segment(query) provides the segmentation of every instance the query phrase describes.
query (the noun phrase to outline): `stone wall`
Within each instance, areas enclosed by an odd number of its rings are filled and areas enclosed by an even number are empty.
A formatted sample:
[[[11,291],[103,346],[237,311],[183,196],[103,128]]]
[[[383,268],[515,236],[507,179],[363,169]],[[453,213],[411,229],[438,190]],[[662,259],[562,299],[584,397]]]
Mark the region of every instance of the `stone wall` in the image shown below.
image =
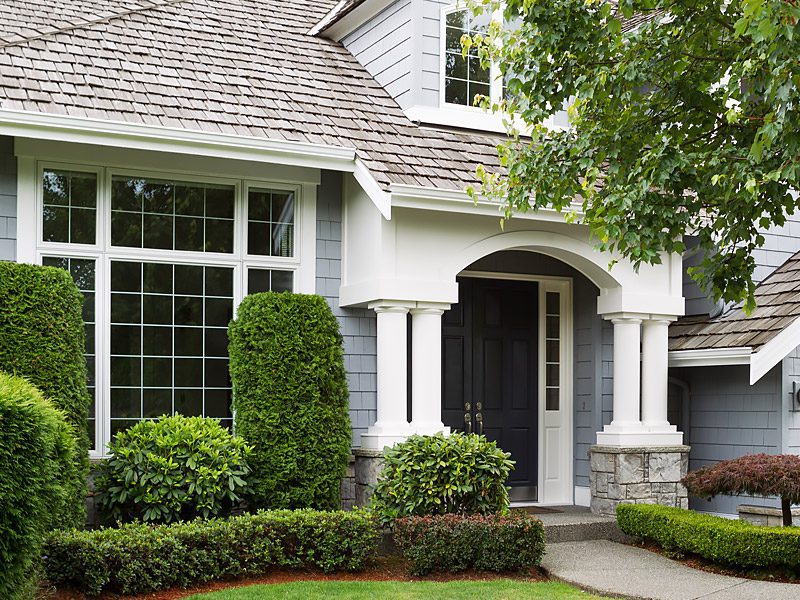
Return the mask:
[[[363,507],[367,505],[382,468],[383,464],[382,450],[362,449],[354,449],[355,461],[355,466],[354,470],[355,478],[355,506],[359,507]]]
[[[687,474],[689,446],[620,448],[607,446],[593,446],[589,449],[591,473],[590,471],[591,509],[596,514],[612,516],[616,515],[616,506],[620,504],[656,504],[684,508],[688,508],[688,497],[686,489],[679,481]]]

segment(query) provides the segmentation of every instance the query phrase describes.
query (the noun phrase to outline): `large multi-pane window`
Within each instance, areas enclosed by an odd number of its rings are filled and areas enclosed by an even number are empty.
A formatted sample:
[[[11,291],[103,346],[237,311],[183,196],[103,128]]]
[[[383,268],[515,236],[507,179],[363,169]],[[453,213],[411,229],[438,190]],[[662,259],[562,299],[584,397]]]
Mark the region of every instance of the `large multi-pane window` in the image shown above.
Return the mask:
[[[444,58],[444,99],[446,103],[464,106],[473,106],[477,95],[490,97],[493,77],[490,67],[482,65],[476,51],[471,49],[465,58],[462,51],[461,39],[463,35],[473,35],[487,32],[491,17],[485,13],[476,18],[468,9],[460,9],[445,13]]]
[[[95,453],[102,454],[111,436],[138,421],[176,413],[218,418],[226,427],[232,424],[227,328],[239,299],[249,293],[293,290],[300,265],[295,240],[299,187],[186,177],[148,176],[105,168],[40,165],[40,183],[38,255],[42,264],[67,269],[83,294],[89,388],[93,398],[88,422]]]

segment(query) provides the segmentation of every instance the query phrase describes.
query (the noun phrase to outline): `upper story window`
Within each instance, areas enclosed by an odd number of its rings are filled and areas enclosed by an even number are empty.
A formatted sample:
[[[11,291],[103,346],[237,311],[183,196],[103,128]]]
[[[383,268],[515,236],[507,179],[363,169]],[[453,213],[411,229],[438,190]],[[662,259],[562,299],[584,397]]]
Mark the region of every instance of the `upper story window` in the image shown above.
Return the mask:
[[[500,94],[502,85],[498,80],[494,66],[483,67],[476,51],[471,50],[465,59],[462,52],[461,37],[466,34],[471,35],[487,32],[492,16],[485,13],[475,17],[468,9],[453,9],[444,13],[444,43],[443,60],[444,90],[443,99],[446,104],[470,107],[474,105],[476,94],[493,98]]]

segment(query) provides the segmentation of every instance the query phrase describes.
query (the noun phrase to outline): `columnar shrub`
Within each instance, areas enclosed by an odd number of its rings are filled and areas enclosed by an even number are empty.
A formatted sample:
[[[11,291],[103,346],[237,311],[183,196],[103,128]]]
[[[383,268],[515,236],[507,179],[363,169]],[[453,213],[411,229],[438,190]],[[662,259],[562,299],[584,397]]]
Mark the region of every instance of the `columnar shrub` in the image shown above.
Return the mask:
[[[52,526],[81,526],[85,521],[86,480],[88,473],[88,447],[87,414],[90,398],[87,386],[87,370],[84,356],[85,340],[82,316],[83,298],[67,271],[55,268],[0,261],[0,370],[25,377],[40,390],[42,394],[63,412],[72,429],[77,442],[74,475],[64,483],[71,489],[70,500],[63,512],[53,514]]]
[[[348,398],[341,337],[337,321],[325,300],[319,296],[269,292],[246,297],[239,307],[237,316],[229,328],[230,369],[233,386],[236,433],[254,447],[251,463],[253,470],[253,490],[249,500],[253,506],[261,508],[306,508],[332,509],[340,506],[340,488],[349,457],[351,433],[348,411]]]
[[[706,499],[720,494],[770,496],[780,497],[782,502],[783,525],[787,526],[792,524],[791,505],[800,503],[800,456],[792,455],[771,455],[761,453],[723,461],[699,469],[688,474],[682,481],[689,493]]]
[[[653,541],[666,550],[697,555],[719,564],[750,570],[757,568],[785,568],[796,573],[800,568],[800,528],[790,527],[766,527],[754,525],[745,521],[728,519],[672,507],[653,505],[618,505],[617,510],[617,520],[621,530],[629,535]]]
[[[45,548],[45,574],[51,584],[73,588],[87,594],[107,592],[123,594],[139,594],[176,587],[185,587],[209,581],[264,574],[273,568],[316,568],[327,572],[359,570],[375,557],[378,531],[372,518],[361,511],[320,512],[309,510],[280,510],[224,519],[199,520],[168,525],[127,524],[119,528],[88,531],[52,532]]]
[[[400,518],[394,522],[394,539],[403,554],[411,563],[413,574],[424,575],[431,572],[453,572],[471,569],[494,571],[498,572],[529,569],[540,564],[545,549],[544,530],[541,521],[525,513],[512,513],[508,515],[471,516],[445,515]]]
[[[455,513],[459,515],[505,513],[509,505],[508,489],[505,483],[514,464],[509,455],[484,437],[473,434],[454,433],[450,435],[413,436],[385,451],[383,468],[371,500],[371,506],[382,524],[389,524],[394,519],[405,516]]]
[[[62,512],[66,503],[71,501],[70,492],[62,483],[75,477],[75,439],[62,413],[53,407],[31,384],[20,378],[0,373],[0,598],[12,600],[19,598],[31,597],[44,537],[52,522],[52,512]]]
[[[95,482],[101,510],[113,520],[129,520],[135,517],[147,522],[167,522],[228,514],[246,490],[250,468],[247,462],[251,449],[243,440],[236,438],[215,419],[176,415],[152,421],[143,421],[117,434],[109,446],[110,458],[102,464]]]

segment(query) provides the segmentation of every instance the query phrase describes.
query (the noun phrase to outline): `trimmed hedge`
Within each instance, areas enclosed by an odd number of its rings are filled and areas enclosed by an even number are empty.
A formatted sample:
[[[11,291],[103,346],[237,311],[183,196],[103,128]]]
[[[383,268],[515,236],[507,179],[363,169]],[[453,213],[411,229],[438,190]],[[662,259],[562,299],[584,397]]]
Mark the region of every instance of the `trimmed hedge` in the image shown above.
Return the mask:
[[[317,568],[327,572],[360,570],[375,556],[379,533],[372,518],[362,512],[325,512],[299,510],[266,512],[225,519],[198,520],[170,525],[127,524],[119,528],[88,531],[52,532],[44,551],[45,574],[51,584],[68,587],[93,596],[107,591],[122,594],[139,594],[177,587],[183,588],[209,581],[261,575],[273,568]]]
[[[371,507],[385,526],[397,518],[414,515],[421,516],[435,514],[490,514],[507,512],[509,505],[508,489],[505,483],[514,464],[509,454],[497,447],[496,442],[490,442],[483,436],[455,432],[447,436],[440,434],[425,436],[415,435],[385,451],[383,468],[371,500]]]
[[[227,515],[247,490],[246,480],[251,470],[246,461],[252,450],[243,440],[236,438],[215,419],[179,415],[165,416],[153,421],[143,421],[117,434],[109,446],[110,458],[102,463],[95,481],[100,508],[106,516],[116,521],[139,519],[146,522],[169,522]]]
[[[55,527],[83,526],[85,522],[85,498],[87,494],[88,456],[89,442],[87,426],[87,414],[90,398],[87,386],[87,369],[85,359],[85,337],[82,316],[83,297],[68,273],[63,269],[0,261],[0,370],[25,377],[57,408],[61,410],[72,427],[77,443],[74,474],[65,483],[69,486],[71,499],[61,513],[54,513],[51,525]]]
[[[622,531],[632,536],[653,541],[667,551],[694,554],[716,563],[744,569],[781,567],[796,571],[800,568],[800,528],[788,527],[769,527],[757,526],[744,521],[727,519],[710,515],[706,515],[683,509],[654,505],[618,505],[617,510],[617,520]]]
[[[63,486],[63,481],[70,481],[74,476],[75,440],[63,414],[56,410],[29,382],[0,372],[0,598],[12,600],[32,597],[41,554],[42,541],[52,522],[52,513],[63,514],[65,504],[71,500],[71,490]]]
[[[515,512],[509,515],[465,516],[451,514],[421,517],[405,517],[394,522],[394,539],[406,559],[411,562],[412,572],[416,575],[424,575],[433,572],[454,572],[472,569],[500,572],[527,570],[540,564],[545,548],[544,529],[540,520],[528,514]]]
[[[341,337],[338,323],[326,301],[321,296],[268,292],[247,296],[240,304],[236,318],[229,326],[229,347],[236,433],[254,448],[250,463],[253,469],[252,488],[248,501],[254,508],[304,508],[335,509],[341,506],[340,487],[348,462],[352,435],[348,410],[348,395]]]

